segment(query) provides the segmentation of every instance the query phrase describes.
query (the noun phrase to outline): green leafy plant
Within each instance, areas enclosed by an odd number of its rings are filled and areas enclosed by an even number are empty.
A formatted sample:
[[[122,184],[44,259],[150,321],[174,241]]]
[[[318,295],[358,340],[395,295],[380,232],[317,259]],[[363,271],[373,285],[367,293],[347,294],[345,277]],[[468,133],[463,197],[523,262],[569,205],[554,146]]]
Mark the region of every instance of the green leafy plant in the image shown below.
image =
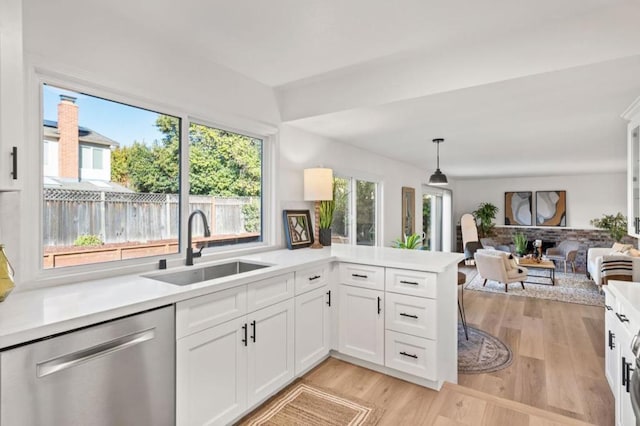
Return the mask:
[[[627,218],[621,213],[619,212],[615,215],[604,215],[600,218],[593,219],[589,222],[596,227],[608,231],[610,235],[616,242],[620,242],[627,233]]]
[[[420,249],[422,245],[421,235],[417,233],[401,238],[396,239],[393,243],[395,248],[406,249]]]
[[[319,223],[320,229],[327,229],[331,228],[331,226],[335,209],[336,189],[335,180],[333,183],[333,193],[332,200],[326,200],[320,202],[319,216]]]
[[[260,209],[257,200],[252,199],[250,203],[244,204],[242,207],[242,214],[244,217],[244,227],[246,232],[257,232],[260,230],[261,218]]]
[[[495,224],[492,222],[495,218],[498,211],[497,207],[491,203],[485,203],[480,204],[476,210],[472,213],[477,222],[480,237],[488,237],[493,235],[493,231]]]
[[[528,240],[525,234],[520,232],[521,233],[517,232],[513,234],[513,240],[515,247],[516,253],[520,255],[524,255],[526,252],[527,248]]]
[[[75,246],[93,246],[102,245],[103,243],[101,239],[98,235],[88,235],[84,234],[86,235],[81,235],[77,237],[73,244]]]

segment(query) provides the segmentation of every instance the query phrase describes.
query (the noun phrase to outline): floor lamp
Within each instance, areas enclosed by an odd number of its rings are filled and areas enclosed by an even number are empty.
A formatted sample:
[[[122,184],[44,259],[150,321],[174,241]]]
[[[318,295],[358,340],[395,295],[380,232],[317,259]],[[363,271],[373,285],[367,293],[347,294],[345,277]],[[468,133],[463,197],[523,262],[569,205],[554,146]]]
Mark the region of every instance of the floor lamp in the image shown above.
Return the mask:
[[[319,219],[320,201],[333,200],[333,173],[332,169],[326,168],[311,168],[304,170],[304,201],[315,201],[315,214],[314,241],[310,248],[323,248],[319,241]]]

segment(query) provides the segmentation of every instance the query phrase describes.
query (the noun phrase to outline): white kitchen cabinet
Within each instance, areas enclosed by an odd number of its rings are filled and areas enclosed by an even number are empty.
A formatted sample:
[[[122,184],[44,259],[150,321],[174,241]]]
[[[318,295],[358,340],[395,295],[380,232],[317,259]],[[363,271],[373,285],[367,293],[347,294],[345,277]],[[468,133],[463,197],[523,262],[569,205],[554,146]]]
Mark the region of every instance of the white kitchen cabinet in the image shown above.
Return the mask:
[[[635,369],[635,358],[630,347],[632,336],[624,327],[620,327],[619,330],[620,355],[619,359],[620,367],[620,385],[618,389],[618,399],[616,400],[619,405],[617,412],[617,425],[621,426],[636,425],[636,420],[633,410],[630,395],[630,386],[629,382],[633,369]]]
[[[22,2],[18,0],[3,0],[0,15],[0,191],[15,191],[20,189],[20,175],[18,175],[18,151],[25,152],[21,141],[25,141],[24,110],[24,69],[22,33]],[[34,158],[40,158],[35,153]]]
[[[295,297],[295,372],[297,376],[304,372],[328,355],[330,348],[330,340],[331,314],[332,310],[331,303],[331,293],[327,286],[325,286]]]
[[[248,379],[249,405],[252,405],[277,391],[294,377],[294,301],[290,299],[285,301],[249,314],[247,323],[249,328],[248,357]]]
[[[228,424],[247,409],[247,348],[244,341],[245,336],[246,318],[242,317],[188,336],[177,341],[176,352],[176,425]]]
[[[384,322],[383,303],[384,292],[380,291],[346,285],[339,285],[339,352],[367,361],[382,365],[384,361]]]
[[[618,390],[620,378],[619,361],[620,348],[618,326],[618,320],[614,313],[617,306],[615,298],[605,285],[605,289],[605,352],[605,375],[616,401],[618,397]]]
[[[640,237],[640,97],[634,101],[622,115],[623,118],[629,121],[627,132],[628,143],[627,154],[627,172],[628,178],[627,183],[628,189],[627,193],[628,213],[628,234],[636,237]]]

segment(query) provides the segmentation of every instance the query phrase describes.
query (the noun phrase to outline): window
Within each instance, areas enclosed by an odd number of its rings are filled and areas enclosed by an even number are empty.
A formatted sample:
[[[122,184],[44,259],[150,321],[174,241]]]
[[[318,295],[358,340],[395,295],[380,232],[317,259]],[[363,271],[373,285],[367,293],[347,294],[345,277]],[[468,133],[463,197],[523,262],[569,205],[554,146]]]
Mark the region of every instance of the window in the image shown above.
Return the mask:
[[[379,184],[375,182],[356,178],[336,176],[334,180],[335,188],[335,198],[336,204],[334,212],[332,227],[333,241],[337,243],[344,243],[373,246],[378,244],[379,233],[378,229],[379,193]]]
[[[48,269],[179,253],[185,241],[186,216],[180,221],[180,216],[198,209],[205,213],[211,232],[210,237],[204,237],[203,223],[198,219],[193,222],[193,243],[200,247],[237,246],[241,244],[262,242],[264,238],[264,138],[192,122],[188,123],[188,136],[182,134],[183,118],[44,83],[42,87],[43,141],[42,185],[44,198],[42,216],[42,266]],[[188,156],[188,170],[181,171],[181,159]],[[189,192],[179,190],[188,186]]]
[[[252,137],[195,123],[190,123],[189,132],[189,162],[190,166],[189,177],[190,188],[189,197],[189,210],[201,209],[207,216],[212,236],[203,245],[216,246],[262,241],[262,140]],[[202,235],[203,229],[194,228],[195,235]],[[199,220],[196,227],[201,227]]]

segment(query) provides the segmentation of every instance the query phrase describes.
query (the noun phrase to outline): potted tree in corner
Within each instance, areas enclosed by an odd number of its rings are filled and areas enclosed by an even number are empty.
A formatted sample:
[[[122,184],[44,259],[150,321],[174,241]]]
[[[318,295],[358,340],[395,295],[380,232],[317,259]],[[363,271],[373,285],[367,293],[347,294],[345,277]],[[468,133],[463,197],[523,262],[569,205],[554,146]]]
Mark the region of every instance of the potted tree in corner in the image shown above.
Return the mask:
[[[498,211],[497,207],[491,203],[486,202],[480,204],[476,210],[472,213],[477,222],[478,229],[480,238],[492,236],[493,232],[494,225],[493,221],[495,218]]]
[[[621,213],[619,212],[615,215],[604,215],[600,218],[593,219],[589,222],[596,227],[608,231],[610,235],[614,240],[616,242],[620,242],[627,233],[627,218]]]
[[[322,246],[331,246],[331,225],[333,220],[333,216],[335,208],[335,180],[333,183],[333,196],[331,200],[320,201],[319,220],[319,241]]]

